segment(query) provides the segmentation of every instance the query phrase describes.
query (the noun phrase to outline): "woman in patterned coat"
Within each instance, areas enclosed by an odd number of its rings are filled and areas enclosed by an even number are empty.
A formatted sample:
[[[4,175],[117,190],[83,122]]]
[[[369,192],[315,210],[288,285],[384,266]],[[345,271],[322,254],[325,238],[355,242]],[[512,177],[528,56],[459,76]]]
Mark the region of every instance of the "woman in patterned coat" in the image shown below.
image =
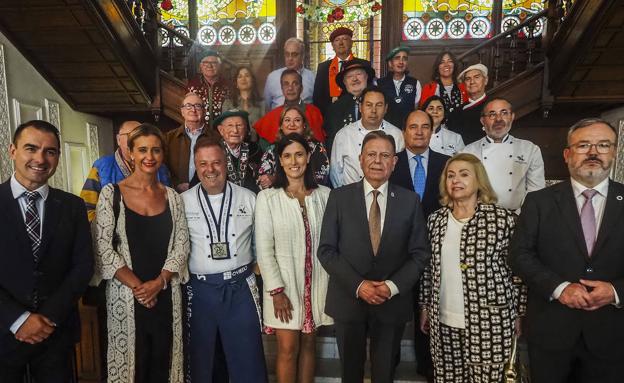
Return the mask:
[[[432,250],[431,264],[425,271],[421,283],[420,304],[425,308],[421,315],[421,331],[430,332],[435,382],[493,383],[502,381],[504,363],[509,360],[514,332],[519,330],[519,316],[523,315],[526,301],[526,290],[519,279],[513,276],[506,260],[509,242],[515,226],[514,213],[495,205],[496,198],[484,168],[477,157],[470,154],[458,154],[448,161],[440,181],[441,199],[442,208],[429,216],[428,227]]]
[[[97,206],[97,212],[94,224],[94,241],[96,268],[93,284],[106,279],[108,344],[107,361],[107,382],[112,383],[183,383],[181,283],[188,281],[187,259],[190,249],[188,228],[181,198],[174,190],[161,184],[157,178],[157,171],[164,160],[164,138],[159,129],[149,124],[143,124],[134,129],[127,141],[135,171],[119,184],[110,184],[103,188]]]

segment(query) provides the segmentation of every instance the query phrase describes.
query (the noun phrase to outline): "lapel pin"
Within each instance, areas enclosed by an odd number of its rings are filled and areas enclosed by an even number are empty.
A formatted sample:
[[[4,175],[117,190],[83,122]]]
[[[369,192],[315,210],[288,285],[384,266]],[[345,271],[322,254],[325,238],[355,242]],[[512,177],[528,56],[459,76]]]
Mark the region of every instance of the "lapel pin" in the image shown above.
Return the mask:
[[[391,197],[395,197],[394,192],[392,192],[390,193]],[[621,200],[621,196],[619,196],[620,198]]]
[[[615,198],[619,201],[622,201],[624,198],[624,197],[623,197],[620,195],[619,195]]]

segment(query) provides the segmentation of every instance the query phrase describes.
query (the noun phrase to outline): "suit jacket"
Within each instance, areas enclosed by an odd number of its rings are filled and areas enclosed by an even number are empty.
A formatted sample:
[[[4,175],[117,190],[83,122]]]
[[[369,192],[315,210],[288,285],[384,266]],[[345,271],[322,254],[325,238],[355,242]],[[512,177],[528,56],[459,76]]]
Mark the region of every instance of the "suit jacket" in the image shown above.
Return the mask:
[[[324,215],[318,252],[318,257],[321,263],[330,276],[325,308],[325,312],[336,320],[345,322],[364,321],[371,315],[381,322],[391,324],[401,324],[411,319],[413,315],[413,303],[412,290],[430,260],[430,252],[423,213],[419,202],[412,191],[390,184],[388,188],[388,195],[383,230],[377,256],[373,255],[370,237],[363,185],[361,181],[332,190],[329,197]],[[377,281],[390,280],[398,287],[399,293],[381,305],[369,305],[364,301],[356,297],[356,290],[364,279]]]
[[[175,190],[179,184],[190,182],[188,173],[190,164],[189,163],[191,148],[191,141],[185,131],[185,126],[182,125],[175,129],[168,131],[165,135],[165,144],[166,148],[165,155],[165,163],[171,174],[171,184]],[[211,128],[206,123],[200,136],[206,136],[218,141],[221,137],[217,131]]]
[[[57,324],[59,328],[69,329],[68,333],[79,329],[77,302],[85,290],[93,272],[92,245],[84,202],[79,197],[51,187],[45,206],[39,264],[35,266],[30,243],[18,201],[13,197],[9,181],[0,184],[0,265],[0,344],[0,354],[8,351],[10,347],[15,345],[14,335],[10,331],[10,326],[26,311],[42,314]],[[35,305],[33,297],[35,291],[39,299],[39,304]]]
[[[325,116],[328,108],[332,102],[331,98],[329,94],[329,69],[331,62],[333,58],[320,63],[317,68],[313,96],[313,104],[317,106],[321,111],[324,117]]]
[[[440,177],[447,161],[450,157],[446,155],[436,152],[430,149],[426,175],[426,182],[424,195],[421,201],[425,217],[427,217],[433,212],[440,208],[439,200],[440,196],[439,185]],[[404,150],[397,154],[398,161],[390,178],[390,182],[410,190],[414,191],[413,183],[409,165],[409,160],[407,156],[407,152]]]
[[[528,341],[553,348],[572,348],[582,335],[591,352],[608,357],[624,353],[624,310],[611,305],[592,311],[572,309],[551,298],[552,293],[563,281],[578,282],[580,278],[612,282],[621,302],[624,298],[624,237],[621,233],[624,226],[624,185],[610,180],[603,217],[592,256],[588,256],[580,219],[570,180],[530,193],[525,200],[516,230],[512,239],[509,260],[512,270],[520,276],[529,287],[528,310]]]

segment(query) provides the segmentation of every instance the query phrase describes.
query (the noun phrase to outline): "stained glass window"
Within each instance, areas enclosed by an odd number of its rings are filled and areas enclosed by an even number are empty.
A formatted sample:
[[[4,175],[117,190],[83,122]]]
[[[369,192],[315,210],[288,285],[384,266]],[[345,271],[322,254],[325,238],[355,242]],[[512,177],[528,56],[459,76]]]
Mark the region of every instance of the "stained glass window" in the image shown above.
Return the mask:
[[[403,40],[473,39],[487,38],[492,36],[492,9],[495,1],[503,1],[503,18],[501,22],[502,32],[517,25],[528,17],[543,10],[545,0],[404,0],[403,13]],[[545,27],[542,21],[533,35],[540,35]]]
[[[199,22],[199,28],[196,39],[200,44],[208,46],[219,45],[232,45],[269,44],[273,43],[276,37],[276,30],[275,21],[277,0],[197,0],[197,15]],[[189,37],[189,19],[188,0],[172,0],[173,9],[167,10],[161,10],[162,21]],[[163,35],[163,46],[169,45],[169,41],[167,36]],[[179,44],[174,39],[174,43]]]
[[[370,60],[375,69],[379,74],[380,66],[381,32],[381,21],[382,1],[360,0],[310,0],[297,2],[297,36],[306,42],[309,46],[310,68],[316,68],[319,63],[335,56],[332,46],[329,40],[329,36],[333,30],[339,27],[348,27],[354,31],[353,40],[353,54],[357,57]]]

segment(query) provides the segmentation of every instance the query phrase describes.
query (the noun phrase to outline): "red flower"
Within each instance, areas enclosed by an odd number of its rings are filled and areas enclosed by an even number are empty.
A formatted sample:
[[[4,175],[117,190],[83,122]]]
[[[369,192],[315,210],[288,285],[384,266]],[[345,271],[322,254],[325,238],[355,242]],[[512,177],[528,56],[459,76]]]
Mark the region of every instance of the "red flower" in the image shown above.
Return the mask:
[[[333,14],[328,14],[327,18],[327,22],[330,23],[331,23],[335,22],[335,18]]]
[[[161,8],[166,11],[169,11],[173,9],[173,5],[171,0],[163,0],[161,4]]]
[[[378,3],[380,2],[376,2],[372,5],[371,10],[371,11],[376,12],[377,12],[382,9],[382,5],[380,4]]]
[[[342,20],[344,17],[344,11],[342,8],[338,7],[336,8],[335,8],[333,12],[332,12],[335,19],[338,20]]]
[[[305,12],[304,6],[300,5],[296,8],[296,12],[300,14],[304,14]]]

